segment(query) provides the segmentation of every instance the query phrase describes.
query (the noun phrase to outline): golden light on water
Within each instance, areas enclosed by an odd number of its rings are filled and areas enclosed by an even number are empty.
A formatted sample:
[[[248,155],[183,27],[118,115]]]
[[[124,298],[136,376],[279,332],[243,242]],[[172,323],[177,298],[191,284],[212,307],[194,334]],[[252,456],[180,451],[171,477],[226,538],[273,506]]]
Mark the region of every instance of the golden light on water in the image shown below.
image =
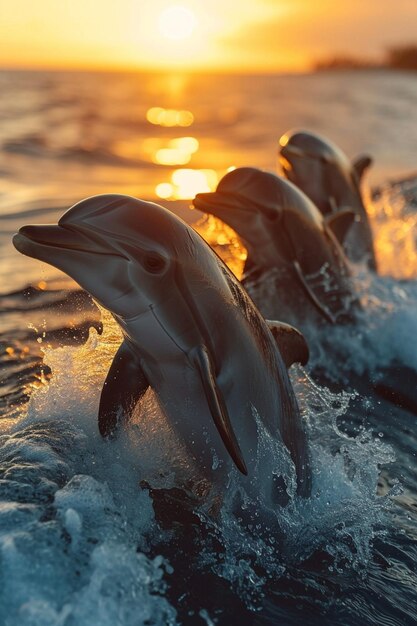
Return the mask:
[[[187,137],[182,137],[174,139],[170,142],[170,146],[175,149],[181,150],[187,152],[191,154],[196,152],[199,147],[199,141],[195,137],[189,136],[185,136]]]
[[[175,170],[172,174],[170,181],[161,183],[156,186],[155,191],[156,195],[160,198],[173,200],[186,199],[193,199],[197,193],[202,193],[211,191],[216,188],[218,180],[218,176],[215,170],[207,169],[194,169],[183,168]]]
[[[194,198],[197,193],[208,192],[214,189],[217,184],[217,173],[213,170],[176,169],[172,175],[172,182],[177,188],[180,195],[184,198]]]
[[[165,127],[173,127],[177,126],[182,127],[188,127],[192,125],[194,121],[194,116],[190,111],[186,110],[167,109],[162,107],[151,107],[146,114],[146,118],[149,123]]]
[[[170,183],[161,183],[156,186],[155,190],[156,196],[162,199],[169,199],[173,197],[174,193],[174,186]]]
[[[191,159],[191,154],[187,152],[176,149],[168,148],[164,148],[157,150],[153,158],[153,161],[158,164],[167,165],[184,165],[189,163]]]
[[[165,37],[169,39],[178,41],[188,39],[193,33],[197,24],[196,16],[191,10],[182,6],[173,6],[164,10],[160,15],[158,23],[160,33]]]
[[[188,164],[193,156],[199,149],[199,142],[195,137],[189,136],[184,136],[171,139],[160,137],[149,137],[143,140],[136,138],[129,140],[116,141],[113,145],[113,151],[118,155],[126,159],[144,159],[156,164],[170,166],[179,166]]]
[[[189,163],[193,154],[198,151],[199,143],[197,139],[193,137],[181,137],[169,141],[167,147],[157,149],[154,153],[152,159],[154,163],[165,165],[184,165]]]

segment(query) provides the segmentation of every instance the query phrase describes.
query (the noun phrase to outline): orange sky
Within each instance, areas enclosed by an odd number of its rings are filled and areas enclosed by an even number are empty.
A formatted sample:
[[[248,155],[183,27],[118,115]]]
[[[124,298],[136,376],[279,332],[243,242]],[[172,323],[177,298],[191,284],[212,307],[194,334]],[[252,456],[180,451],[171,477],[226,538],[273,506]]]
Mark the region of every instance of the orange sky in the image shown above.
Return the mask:
[[[380,0],[116,0],[2,0],[0,7],[0,67],[42,67],[129,68],[168,69],[173,66],[189,69],[216,69],[248,71],[293,70],[307,70],[312,61],[332,53],[379,57],[389,45],[417,43],[417,0],[397,0],[393,2]],[[195,17],[195,28],[189,37],[173,41],[160,32],[159,21],[162,13],[170,6],[184,6]]]

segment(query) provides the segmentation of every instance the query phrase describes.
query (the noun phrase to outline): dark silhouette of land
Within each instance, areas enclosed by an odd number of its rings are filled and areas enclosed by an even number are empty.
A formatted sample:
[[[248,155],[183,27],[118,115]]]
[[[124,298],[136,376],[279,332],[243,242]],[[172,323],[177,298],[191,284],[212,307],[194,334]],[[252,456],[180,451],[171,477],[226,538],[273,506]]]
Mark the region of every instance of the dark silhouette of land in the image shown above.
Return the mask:
[[[388,49],[383,58],[379,62],[348,55],[336,55],[316,61],[312,67],[316,71],[341,70],[339,69],[352,70],[381,69],[413,70],[417,72],[417,44],[411,44],[409,45],[399,46]]]

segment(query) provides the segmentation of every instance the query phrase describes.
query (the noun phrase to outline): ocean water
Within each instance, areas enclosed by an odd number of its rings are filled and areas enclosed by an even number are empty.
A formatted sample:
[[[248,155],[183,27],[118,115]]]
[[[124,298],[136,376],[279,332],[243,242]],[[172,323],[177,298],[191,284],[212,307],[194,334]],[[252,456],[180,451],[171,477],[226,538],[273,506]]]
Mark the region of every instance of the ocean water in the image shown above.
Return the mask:
[[[0,72],[0,619],[5,626],[154,625],[177,624],[254,624],[417,625],[417,416],[411,405],[400,407],[376,394],[374,383],[387,371],[395,371],[411,393],[417,380],[417,258],[416,249],[417,185],[413,174],[417,169],[417,83],[415,75],[380,71],[292,76],[226,76],[12,72]],[[302,325],[312,356],[306,368],[292,366],[290,374],[305,422],[312,453],[313,493],[308,502],[292,497],[288,505],[276,512],[277,529],[266,534],[262,526],[262,501],[255,510],[243,497],[243,515],[236,514],[237,485],[232,472],[219,515],[214,519],[182,498],[166,475],[166,456],[174,444],[162,427],[158,407],[150,392],[116,442],[104,442],[97,432],[97,409],[101,387],[121,337],[116,326],[74,283],[54,269],[16,253],[9,240],[23,224],[55,222],[72,203],[94,193],[121,192],[160,202],[196,226],[239,276],[246,253],[232,231],[188,208],[194,193],[211,189],[230,166],[252,165],[274,171],[278,136],[296,126],[326,134],[352,157],[367,151],[376,159],[365,192],[375,240],[380,276],[374,276],[361,267],[354,268],[354,282],[364,310],[355,327],[317,328],[285,309],[285,294],[275,294],[272,278],[252,287],[266,315]],[[274,443],[260,427],[259,460],[274,453]],[[142,480],[152,471],[161,473],[163,490],[153,494]]]

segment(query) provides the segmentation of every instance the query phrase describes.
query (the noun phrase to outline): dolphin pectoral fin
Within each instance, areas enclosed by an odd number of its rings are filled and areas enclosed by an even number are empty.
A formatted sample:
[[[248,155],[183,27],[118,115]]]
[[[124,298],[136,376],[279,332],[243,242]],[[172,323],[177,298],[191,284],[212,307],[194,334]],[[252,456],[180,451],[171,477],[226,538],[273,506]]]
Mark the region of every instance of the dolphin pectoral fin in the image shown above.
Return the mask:
[[[139,363],[138,359],[125,340],[119,348],[114,358],[103,386],[100,400],[98,420],[99,431],[104,438],[115,434],[121,420],[129,416],[141,395],[143,395],[149,386],[148,381]]]
[[[217,385],[214,368],[207,350],[204,346],[199,346],[192,351],[189,357],[199,372],[208,404],[215,424],[226,448],[240,472],[247,476],[247,468],[239,445],[234,432],[226,406],[221,393]]]
[[[350,209],[343,209],[335,213],[326,216],[325,221],[327,227],[330,228],[333,233],[336,237],[338,241],[342,244],[350,228],[354,222],[358,219],[358,215]]]
[[[292,264],[298,279],[302,287],[310,300],[324,318],[331,323],[336,323],[336,319],[331,312],[326,306],[321,303],[308,283],[298,262],[294,260]]]
[[[368,155],[361,155],[352,161],[352,166],[353,170],[357,177],[358,182],[360,183],[365,172],[373,163],[373,158]]]
[[[308,345],[302,333],[292,326],[283,322],[265,320],[277,344],[282,357],[287,368],[288,368],[294,363],[299,363],[305,366],[309,358],[309,350]]]

